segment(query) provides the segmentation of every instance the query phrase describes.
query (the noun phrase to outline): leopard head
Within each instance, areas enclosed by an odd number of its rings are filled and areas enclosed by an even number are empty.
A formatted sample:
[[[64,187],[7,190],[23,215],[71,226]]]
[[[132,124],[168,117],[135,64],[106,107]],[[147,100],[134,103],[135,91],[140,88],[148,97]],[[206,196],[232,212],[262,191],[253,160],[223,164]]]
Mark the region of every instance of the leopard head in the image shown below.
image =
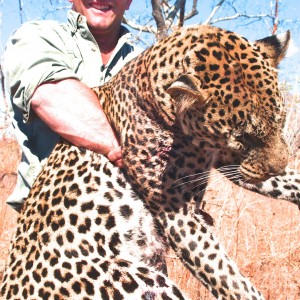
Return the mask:
[[[285,106],[278,85],[277,71],[276,67],[284,56],[286,52],[290,38],[289,32],[280,36],[268,37],[251,44],[245,39],[234,33],[211,27],[207,27],[204,31],[199,32],[199,37],[196,44],[188,50],[182,63],[185,73],[180,75],[170,86],[167,91],[174,100],[177,112],[178,121],[185,134],[193,137],[193,144],[198,145],[204,141],[210,144],[212,148],[230,152],[233,159],[226,163],[233,164],[239,163],[239,171],[245,181],[253,183],[265,180],[272,176],[279,175],[284,171],[287,164],[288,154],[287,146],[283,138],[283,130],[285,119]]]

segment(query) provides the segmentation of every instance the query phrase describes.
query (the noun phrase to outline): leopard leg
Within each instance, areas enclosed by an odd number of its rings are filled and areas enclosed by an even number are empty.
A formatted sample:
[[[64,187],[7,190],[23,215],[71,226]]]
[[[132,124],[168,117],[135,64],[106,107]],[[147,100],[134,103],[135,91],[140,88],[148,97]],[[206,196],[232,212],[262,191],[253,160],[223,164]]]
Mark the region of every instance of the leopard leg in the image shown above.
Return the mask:
[[[110,268],[109,272],[113,274],[117,274],[117,276],[111,276],[107,273],[110,278],[108,278],[111,282],[111,278],[116,279],[112,288],[127,292],[124,299],[129,300],[143,299],[148,300],[161,300],[165,299],[180,300],[188,300],[182,293],[172,280],[168,278],[165,274],[159,272],[153,268],[139,263],[131,263],[125,260],[118,260],[116,264],[110,265]],[[115,299],[112,292],[108,290],[106,286],[103,283],[100,290],[106,293],[110,293],[110,296]],[[101,295],[101,299],[110,299],[110,297],[102,297],[107,295]],[[105,284],[105,279],[101,281]]]
[[[238,299],[260,300],[264,299],[260,292],[255,288],[247,278],[242,275],[234,262],[229,259],[224,249],[212,232],[210,226],[204,220],[202,216],[189,210],[182,210],[173,215],[161,213],[160,216],[163,220],[163,224],[170,243],[174,251],[195,277],[199,279],[216,298],[221,300]]]
[[[243,183],[242,184],[243,187],[250,190],[272,198],[286,200],[295,204],[300,208],[300,173],[293,170],[287,168],[284,174],[280,176],[276,176],[269,179],[259,184],[254,185]]]

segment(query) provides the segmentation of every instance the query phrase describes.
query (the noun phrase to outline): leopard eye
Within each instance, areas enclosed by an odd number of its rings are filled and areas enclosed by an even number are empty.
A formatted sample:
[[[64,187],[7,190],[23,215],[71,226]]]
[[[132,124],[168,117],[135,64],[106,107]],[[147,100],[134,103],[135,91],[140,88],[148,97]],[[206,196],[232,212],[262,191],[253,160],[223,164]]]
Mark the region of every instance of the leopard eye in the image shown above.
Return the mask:
[[[243,143],[236,140],[232,140],[234,141],[230,141],[228,144],[228,145],[232,150],[237,152],[242,153],[245,151],[245,147]]]
[[[262,140],[255,136],[251,134],[245,133],[243,135],[243,141],[244,145],[249,145],[246,147],[250,148],[254,148],[263,147],[264,144]]]
[[[247,135],[246,137],[245,134],[241,135],[236,135],[235,137],[236,141],[236,145],[238,149],[237,150],[243,153],[247,153],[251,148],[251,143]]]
[[[240,151],[244,151],[244,145],[240,142],[236,142],[235,149],[236,147],[236,150]]]

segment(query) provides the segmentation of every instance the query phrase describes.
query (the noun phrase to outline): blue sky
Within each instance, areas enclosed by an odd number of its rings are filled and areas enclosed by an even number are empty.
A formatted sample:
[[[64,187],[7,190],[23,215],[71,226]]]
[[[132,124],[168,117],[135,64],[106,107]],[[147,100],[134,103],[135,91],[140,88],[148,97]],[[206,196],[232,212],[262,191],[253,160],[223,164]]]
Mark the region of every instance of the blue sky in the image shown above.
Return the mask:
[[[19,0],[0,0],[0,54],[2,53],[8,38],[15,29],[19,27],[20,23],[19,4]],[[295,41],[300,44],[299,34],[298,30],[292,21],[300,18],[300,0],[280,0],[280,13],[279,18],[285,20],[284,24],[279,26],[279,31],[286,29],[292,29]],[[238,22],[234,21],[217,23],[216,26],[223,27],[236,31],[250,39],[254,39],[262,37],[268,34],[268,25],[255,23],[251,25],[251,21],[245,19]],[[48,10],[47,14],[45,13],[47,5],[44,3],[49,3],[49,0],[44,1],[36,0],[23,0],[24,10],[23,17],[24,21],[32,19],[55,18],[63,21],[65,18],[65,12],[58,13],[54,13]],[[270,5],[270,0],[235,0],[237,6],[240,12],[244,10],[251,14],[256,14],[268,12]],[[143,20],[150,17],[151,13],[151,0],[133,0],[128,16],[135,19],[144,18]],[[187,23],[200,23],[205,20],[212,8],[213,2],[219,2],[219,0],[211,1],[198,0],[198,8],[199,14]],[[228,6],[223,5],[219,11],[221,17],[225,15],[234,15],[234,10],[229,11]],[[70,3],[66,0],[60,0],[60,7],[70,6]],[[191,8],[192,0],[187,0],[187,6]]]
[[[299,53],[300,45],[300,0],[280,0],[280,13],[279,18],[284,21],[279,27],[278,33],[291,29],[293,40],[293,55],[285,59],[281,64],[282,74],[283,78],[293,79],[298,77],[300,66],[300,57]],[[15,29],[20,27],[19,0],[0,0],[0,57],[4,50],[6,42]],[[250,40],[261,38],[270,34],[270,25],[268,21],[257,23],[253,23],[253,19],[241,19],[237,21],[224,22],[213,24],[216,26],[221,27],[235,31],[245,36]],[[24,21],[32,19],[54,18],[64,22],[66,14],[62,9],[60,13],[48,11],[47,15],[45,14],[46,6],[49,1],[31,0],[22,0],[25,7],[23,15]],[[130,10],[127,15],[131,19],[140,20],[144,21],[151,18],[151,0],[133,0]],[[270,8],[270,0],[237,0],[235,2],[241,13],[244,10],[251,14],[256,14],[268,12]],[[194,24],[204,22],[212,8],[213,2],[217,3],[220,0],[215,0],[207,1],[199,0],[198,7],[199,14],[186,24]],[[234,10],[227,6],[223,6],[218,12],[218,17],[228,16],[234,15]],[[1,121],[1,111],[3,111],[3,101],[1,93],[0,96],[0,123]],[[62,0],[60,3],[60,7],[68,6],[70,2]],[[188,11],[192,4],[192,0],[187,0]],[[152,38],[146,39],[151,45]],[[294,23],[297,19],[298,24]]]

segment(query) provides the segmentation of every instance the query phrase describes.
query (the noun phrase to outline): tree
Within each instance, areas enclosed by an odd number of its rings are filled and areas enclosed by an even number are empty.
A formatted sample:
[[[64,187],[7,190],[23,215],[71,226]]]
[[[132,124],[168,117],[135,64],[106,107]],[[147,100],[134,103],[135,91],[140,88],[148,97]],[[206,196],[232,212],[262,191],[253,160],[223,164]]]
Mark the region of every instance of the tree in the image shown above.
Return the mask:
[[[141,33],[154,34],[156,39],[160,39],[169,34],[170,31],[177,27],[182,27],[188,21],[192,19],[193,23],[211,24],[215,25],[219,23],[234,23],[238,26],[247,26],[255,24],[267,27],[268,32],[275,34],[280,26],[284,24],[285,20],[280,18],[280,13],[284,8],[283,1],[273,0],[262,2],[258,0],[255,6],[255,1],[217,0],[206,1],[196,0],[191,1],[181,0],[151,0],[152,12],[152,18],[146,17],[141,17],[136,20],[132,17],[124,17],[124,23]],[[200,22],[195,19],[195,16],[202,18]],[[199,6],[201,9],[201,14],[199,15]]]
[[[176,20],[177,22],[177,26],[182,27],[185,20],[191,19],[193,17],[198,14],[197,7],[198,0],[193,0],[192,9],[187,13],[185,13],[186,9],[186,0],[178,0],[174,1],[166,0],[151,0],[152,10],[152,15],[156,25],[143,25],[136,23],[128,18],[124,17],[123,22],[132,28],[143,32],[152,33],[156,35],[156,39],[160,39],[168,35],[169,30],[173,27]]]
[[[278,29],[283,27],[286,22],[282,17],[281,13],[284,9],[284,1],[280,0],[209,0],[143,0],[143,5],[137,0],[133,2],[132,7],[140,7],[133,15],[130,10],[124,19],[124,23],[137,31],[136,37],[148,46],[156,39],[160,39],[170,33],[174,28],[181,27],[186,24],[197,23],[217,25],[223,27],[231,27],[227,29],[235,30],[233,25],[241,27],[251,26],[256,33],[258,25],[272,33],[276,33]],[[18,11],[18,20],[15,21],[16,27],[26,21],[33,19],[47,19],[49,18],[61,20],[65,18],[65,11],[70,8],[70,3],[65,0],[53,0],[38,2],[35,0],[24,1],[20,0],[16,1],[0,0],[0,8],[5,3],[15,3],[14,5]],[[294,21],[298,26],[300,21]],[[148,9],[144,9],[146,3]],[[256,28],[252,25],[256,23]],[[0,22],[1,20],[1,11],[0,13]]]

